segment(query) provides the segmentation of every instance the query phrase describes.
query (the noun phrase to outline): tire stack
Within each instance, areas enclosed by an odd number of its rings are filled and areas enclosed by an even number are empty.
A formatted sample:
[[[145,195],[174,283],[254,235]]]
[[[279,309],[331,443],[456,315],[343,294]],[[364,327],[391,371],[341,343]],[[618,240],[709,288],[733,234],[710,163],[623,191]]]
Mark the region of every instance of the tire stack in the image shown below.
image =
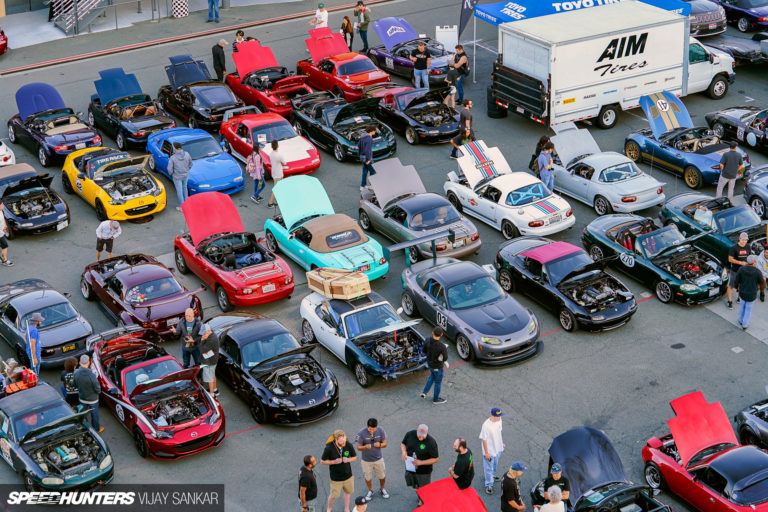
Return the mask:
[[[487,89],[487,113],[488,117],[493,118],[503,118],[507,116],[507,109],[504,108],[496,104],[495,98],[493,94],[492,87],[488,86]]]

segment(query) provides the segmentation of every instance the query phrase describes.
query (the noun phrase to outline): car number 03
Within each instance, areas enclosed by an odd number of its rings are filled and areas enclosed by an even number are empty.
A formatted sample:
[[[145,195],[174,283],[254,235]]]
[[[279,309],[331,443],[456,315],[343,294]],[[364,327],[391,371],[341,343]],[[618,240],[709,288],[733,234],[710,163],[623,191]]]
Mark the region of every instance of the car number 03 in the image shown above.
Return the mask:
[[[635,259],[633,255],[631,254],[626,253],[622,253],[621,255],[620,253],[620,260],[625,266],[629,267],[633,267],[635,263]]]
[[[438,311],[436,314],[436,321],[437,325],[444,329],[447,329],[447,317],[442,313]]]
[[[121,422],[125,420],[125,415],[123,407],[119,404],[117,404],[116,407],[115,411],[117,415]]]
[[[393,59],[390,57],[385,57],[385,67],[391,69],[393,69],[394,68]]]
[[[742,126],[741,126],[737,128],[737,139],[743,141],[744,139],[745,128]]]

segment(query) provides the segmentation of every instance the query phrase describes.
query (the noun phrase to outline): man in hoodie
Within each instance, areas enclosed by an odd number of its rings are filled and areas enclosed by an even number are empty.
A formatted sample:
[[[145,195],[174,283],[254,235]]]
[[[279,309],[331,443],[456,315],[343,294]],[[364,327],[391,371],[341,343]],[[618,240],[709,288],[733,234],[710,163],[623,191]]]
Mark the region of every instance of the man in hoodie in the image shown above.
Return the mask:
[[[188,177],[192,167],[193,163],[192,159],[188,152],[182,149],[182,145],[178,142],[173,143],[174,152],[170,157],[168,162],[167,171],[174,183],[176,190],[179,204],[176,208],[179,212],[183,203],[188,197]]]
[[[80,404],[90,409],[91,423],[93,428],[100,433],[104,431],[104,427],[100,426],[99,417],[99,397],[101,389],[97,377],[90,369],[90,357],[86,354],[82,354],[79,361],[80,366],[74,373],[74,378],[78,391],[78,395]]]
[[[440,340],[444,334],[443,328],[436,327],[432,332],[432,336],[428,342],[425,348],[430,375],[421,394],[421,398],[426,398],[428,392],[434,383],[433,404],[440,404],[444,403],[448,400],[440,396],[441,386],[444,373],[444,368],[448,368],[447,355],[447,346]]]
[[[373,157],[372,153],[373,137],[376,132],[376,128],[370,125],[366,130],[366,135],[360,138],[358,145],[359,154],[362,165],[361,189],[366,186],[368,175],[375,175],[376,173],[372,165]]]

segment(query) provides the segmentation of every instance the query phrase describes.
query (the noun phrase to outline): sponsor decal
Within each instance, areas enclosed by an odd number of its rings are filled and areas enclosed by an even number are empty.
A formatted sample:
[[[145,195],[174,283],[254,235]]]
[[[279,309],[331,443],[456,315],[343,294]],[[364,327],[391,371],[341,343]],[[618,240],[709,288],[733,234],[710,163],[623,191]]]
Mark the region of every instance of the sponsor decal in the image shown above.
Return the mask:
[[[633,255],[628,253],[621,253],[619,257],[621,263],[628,267],[633,267],[635,263],[635,259]]]
[[[391,37],[394,35],[398,33],[405,33],[406,31],[404,28],[398,25],[391,25],[387,30],[387,36]]]
[[[122,423],[125,419],[125,414],[122,406],[123,405],[117,404],[115,409],[116,413],[116,414]]]
[[[596,6],[619,3],[623,0],[572,0],[574,1],[557,2],[553,2],[552,5],[556,12],[576,10],[584,8],[588,8]]]
[[[571,98],[563,100],[563,104],[575,103],[575,97],[573,98]]]
[[[507,2],[504,7],[500,10],[501,14],[505,15],[516,20],[520,20],[525,18],[524,12],[528,9],[524,6],[513,2]]]
[[[597,65],[593,70],[600,73],[601,78],[607,74],[614,74],[642,68],[648,65],[646,60],[632,62],[628,64],[615,64],[611,61],[642,55],[644,53],[648,37],[648,32],[630,35],[612,39],[603,51],[597,60]],[[604,64],[599,64],[605,60],[610,61]]]

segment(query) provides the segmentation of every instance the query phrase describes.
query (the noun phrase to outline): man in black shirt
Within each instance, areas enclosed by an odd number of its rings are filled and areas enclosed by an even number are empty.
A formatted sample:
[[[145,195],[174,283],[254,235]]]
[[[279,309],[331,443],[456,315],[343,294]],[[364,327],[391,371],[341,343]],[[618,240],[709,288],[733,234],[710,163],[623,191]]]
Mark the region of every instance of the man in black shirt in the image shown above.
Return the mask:
[[[304,465],[300,468],[299,475],[299,500],[303,512],[315,512],[315,508],[314,501],[317,496],[317,487],[316,476],[313,470],[316,464],[316,459],[311,455],[304,456]]]
[[[750,254],[747,259],[747,265],[740,268],[736,275],[734,286],[738,291],[741,303],[739,313],[739,322],[743,330],[747,330],[754,304],[757,298],[758,287],[760,291],[760,301],[765,302],[765,289],[766,283],[762,273],[756,266],[757,260],[757,256]]]
[[[213,66],[219,81],[223,81],[224,74],[226,73],[226,64],[224,51],[223,49],[229,45],[225,39],[220,39],[219,43],[212,47],[212,52]]]
[[[356,452],[352,444],[347,439],[345,432],[337,429],[327,442],[321,460],[321,464],[329,466],[330,482],[330,493],[327,504],[327,511],[331,512],[334,501],[344,492],[344,510],[348,512],[351,498],[351,495],[354,491],[354,478],[352,474],[351,463],[357,460]]]
[[[523,463],[518,461],[512,464],[509,470],[505,475],[502,481],[501,488],[501,512],[512,512],[526,509],[525,505],[520,495],[519,486],[517,478],[527,471],[527,467]]]
[[[406,433],[401,443],[401,456],[406,465],[405,477],[406,485],[415,489],[425,486],[431,482],[431,474],[433,469],[433,465],[437,463],[439,459],[438,447],[434,438],[428,434],[428,426],[424,424],[420,424],[416,430],[412,430]]]
[[[748,234],[745,232],[741,232],[739,236],[738,242],[729,249],[728,257],[728,261],[730,264],[730,276],[726,292],[727,296],[727,305],[728,309],[733,309],[732,298],[732,292],[735,285],[736,274],[740,268],[746,264],[747,258],[750,253],[750,249],[747,245],[748,241]]]
[[[449,473],[456,483],[459,489],[465,489],[471,486],[474,475],[474,469],[472,452],[467,447],[466,439],[460,438],[455,440],[454,445],[454,450],[458,453],[455,464],[449,469]]]
[[[450,158],[454,159],[458,159],[458,151],[461,146],[475,140],[473,132],[469,129],[465,127],[461,127],[459,134],[449,141],[452,147]]]
[[[412,51],[409,57],[414,64],[414,87],[429,89],[428,73],[431,66],[431,54],[426,49],[424,42],[419,42],[416,50]]]
[[[744,168],[743,159],[741,155],[737,150],[738,143],[734,141],[730,143],[730,150],[726,152],[722,155],[719,167],[721,172],[718,182],[716,192],[716,197],[721,197],[725,186],[728,185],[728,199],[733,203],[733,192],[738,175]]]
[[[463,108],[459,111],[460,119],[459,126],[461,130],[468,129],[472,129],[473,116],[470,112],[473,106],[472,100],[468,99],[463,99],[465,100],[461,101]]]
[[[569,482],[567,478],[562,475],[562,469],[559,463],[554,463],[551,468],[550,475],[544,481],[544,496],[549,502],[550,498],[547,491],[553,486],[558,486],[562,491],[562,500],[567,501],[569,497]]]
[[[444,368],[448,368],[447,355],[447,346],[440,340],[444,333],[443,328],[437,327],[432,331],[432,336],[425,346],[425,351],[430,374],[425,386],[421,394],[421,398],[426,398],[428,392],[434,383],[433,404],[441,404],[447,401],[444,397],[440,397],[441,385],[444,373]]]

